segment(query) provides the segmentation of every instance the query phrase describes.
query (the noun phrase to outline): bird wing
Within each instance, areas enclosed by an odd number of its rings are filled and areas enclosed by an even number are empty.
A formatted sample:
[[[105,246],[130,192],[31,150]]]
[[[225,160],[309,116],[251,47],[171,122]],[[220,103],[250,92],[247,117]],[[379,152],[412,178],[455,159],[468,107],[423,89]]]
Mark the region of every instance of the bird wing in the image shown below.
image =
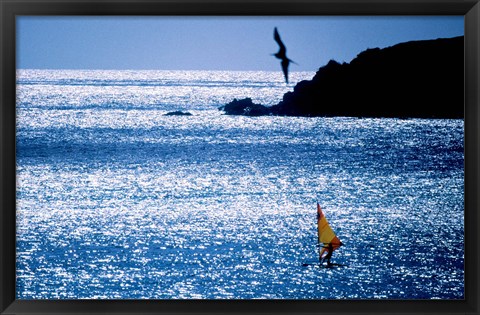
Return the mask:
[[[282,68],[285,78],[287,85],[288,83],[288,69],[289,63],[288,59],[283,59],[285,60],[282,60],[281,64]]]
[[[286,48],[282,41],[281,42],[280,36],[278,32],[276,27],[275,26],[274,33],[274,39],[280,47],[280,49],[279,53],[284,53],[286,52]]]

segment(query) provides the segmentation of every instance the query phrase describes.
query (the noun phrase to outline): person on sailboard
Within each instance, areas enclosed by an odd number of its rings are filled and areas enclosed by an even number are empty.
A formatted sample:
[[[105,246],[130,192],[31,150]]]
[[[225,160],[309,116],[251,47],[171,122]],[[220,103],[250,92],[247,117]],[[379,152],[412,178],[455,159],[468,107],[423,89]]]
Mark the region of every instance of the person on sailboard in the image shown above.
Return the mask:
[[[327,262],[327,268],[333,265],[330,261],[334,250],[338,249],[339,247],[343,245],[329,225],[327,220],[320,207],[319,203],[317,203],[317,216],[318,244],[323,243],[323,247],[319,253],[319,259],[320,263]]]
[[[332,256],[333,252],[333,247],[332,243],[328,243],[327,249],[327,253],[324,257],[322,261],[323,262],[327,261],[327,265],[330,266],[331,266],[331,264],[330,260]]]

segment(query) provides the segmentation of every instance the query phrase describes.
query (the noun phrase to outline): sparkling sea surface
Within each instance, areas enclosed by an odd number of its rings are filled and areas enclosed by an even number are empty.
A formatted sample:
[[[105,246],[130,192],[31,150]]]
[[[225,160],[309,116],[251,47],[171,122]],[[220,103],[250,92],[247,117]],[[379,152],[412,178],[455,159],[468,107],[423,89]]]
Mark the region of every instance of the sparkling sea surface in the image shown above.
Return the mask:
[[[313,78],[314,72],[291,73],[291,84],[285,85],[281,72],[162,71],[18,70],[17,75],[17,236],[16,299],[464,299],[464,120],[261,117],[226,116],[217,108],[236,98],[251,97],[255,103],[274,105],[300,80]],[[318,263],[316,212],[317,201],[344,246],[333,253],[332,261],[343,265],[336,268],[321,268]],[[164,116],[168,111],[189,111],[193,116]]]

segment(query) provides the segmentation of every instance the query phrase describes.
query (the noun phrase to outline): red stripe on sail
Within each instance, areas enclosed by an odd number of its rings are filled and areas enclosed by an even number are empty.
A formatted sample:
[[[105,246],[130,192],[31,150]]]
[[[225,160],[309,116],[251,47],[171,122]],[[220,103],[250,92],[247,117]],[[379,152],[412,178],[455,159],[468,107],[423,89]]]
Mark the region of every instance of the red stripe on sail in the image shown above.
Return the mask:
[[[338,249],[342,244],[342,243],[338,238],[336,235],[331,241],[332,246],[333,250]]]

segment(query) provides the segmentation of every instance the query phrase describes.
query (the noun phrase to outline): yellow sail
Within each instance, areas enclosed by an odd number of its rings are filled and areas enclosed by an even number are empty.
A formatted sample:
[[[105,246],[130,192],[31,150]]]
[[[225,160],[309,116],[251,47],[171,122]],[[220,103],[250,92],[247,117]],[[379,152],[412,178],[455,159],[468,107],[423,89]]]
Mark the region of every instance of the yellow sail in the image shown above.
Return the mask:
[[[318,203],[317,204],[317,213],[318,235],[318,242],[323,243],[323,247],[320,253],[320,257],[322,257],[323,253],[328,250],[328,245],[331,244],[332,246],[332,251],[340,247],[342,244],[330,226]]]

